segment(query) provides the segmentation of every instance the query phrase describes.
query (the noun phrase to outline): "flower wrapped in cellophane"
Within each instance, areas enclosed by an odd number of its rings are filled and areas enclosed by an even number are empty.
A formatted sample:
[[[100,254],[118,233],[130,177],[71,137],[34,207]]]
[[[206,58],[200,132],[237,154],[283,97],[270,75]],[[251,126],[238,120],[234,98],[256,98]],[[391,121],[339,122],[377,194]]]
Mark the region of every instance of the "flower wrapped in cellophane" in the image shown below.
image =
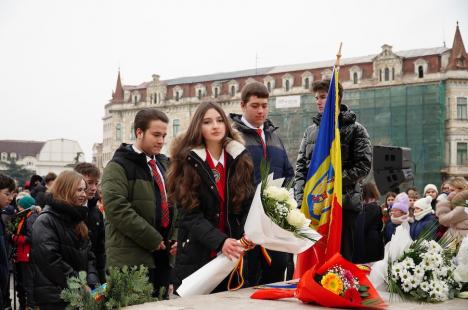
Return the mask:
[[[262,162],[261,172],[262,181],[257,187],[247,218],[244,228],[245,234],[248,240],[267,249],[296,254],[303,252],[312,246],[322,236],[309,227],[310,222],[297,208],[297,203],[290,196],[288,189],[281,187],[284,179],[273,180],[273,174],[268,175],[268,163]],[[229,281],[226,289],[233,290],[240,288],[244,282],[242,272],[243,258],[232,261],[220,252],[217,257],[183,280],[181,285],[176,292],[183,297],[208,294],[231,273],[231,280],[236,280],[236,287],[231,287],[232,281]],[[241,243],[247,251],[251,244],[245,239],[241,239]]]
[[[317,241],[321,238],[321,235],[313,229],[309,227],[310,222],[297,207],[297,202],[291,197],[287,188],[282,187],[284,180],[283,178],[273,180],[273,174],[268,175],[269,165],[262,161],[261,173],[262,181],[257,187],[255,195],[249,211],[244,230],[250,241],[267,249],[295,254],[298,254],[308,249]]]
[[[315,266],[308,270],[301,278],[296,289],[260,289],[253,294],[250,298],[259,299],[275,300],[285,298],[297,298],[305,303],[314,303],[324,307],[337,308],[359,308],[363,309],[368,308],[382,309],[386,307],[385,303],[379,295],[367,277],[367,271],[346,260],[338,253],[337,253],[321,266]]]

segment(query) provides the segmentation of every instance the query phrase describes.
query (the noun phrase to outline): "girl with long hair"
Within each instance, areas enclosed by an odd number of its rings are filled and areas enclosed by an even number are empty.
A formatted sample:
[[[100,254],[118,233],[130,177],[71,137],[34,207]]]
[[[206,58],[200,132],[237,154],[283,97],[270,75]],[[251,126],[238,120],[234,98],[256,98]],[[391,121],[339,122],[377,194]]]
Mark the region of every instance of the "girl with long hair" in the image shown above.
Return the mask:
[[[218,104],[205,102],[199,105],[186,132],[178,137],[173,143],[171,149],[171,162],[167,175],[167,184],[168,198],[178,207],[178,246],[175,267],[175,287],[179,286],[182,280],[216,257],[217,253],[221,252],[229,258],[237,258],[243,255],[243,248],[238,241],[243,235],[243,227],[254,192],[253,183],[253,166],[252,161],[245,148],[238,133],[232,129],[224,111]],[[222,282],[215,291],[226,290],[226,281]]]
[[[61,291],[67,287],[67,278],[77,275],[79,271],[88,271],[88,285],[93,286],[99,282],[94,264],[94,256],[91,252],[87,226],[84,221],[87,215],[87,209],[84,205],[87,199],[85,181],[82,175],[74,171],[64,171],[58,176],[53,185],[46,201],[46,206],[33,225],[31,253],[34,273],[34,295],[36,303],[41,310],[54,309],[65,309],[67,305],[60,297]]]

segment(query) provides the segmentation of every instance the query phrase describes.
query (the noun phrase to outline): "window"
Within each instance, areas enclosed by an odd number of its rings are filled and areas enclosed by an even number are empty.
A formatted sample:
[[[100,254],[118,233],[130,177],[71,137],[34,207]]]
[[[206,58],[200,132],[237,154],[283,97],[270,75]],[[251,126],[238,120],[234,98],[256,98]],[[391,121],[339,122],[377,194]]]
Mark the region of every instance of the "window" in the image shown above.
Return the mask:
[[[200,89],[198,89],[198,93],[197,96],[200,101],[202,98],[202,90]]]
[[[388,68],[385,68],[384,74],[385,80],[385,81],[389,81],[389,78],[390,72]]]
[[[176,93],[175,100],[178,101],[179,101],[180,97],[180,95],[179,91],[176,91]]]
[[[457,143],[457,165],[461,165],[460,166],[468,164],[468,143],[464,142],[461,142]]]
[[[457,119],[461,119],[465,120],[468,119],[467,110],[467,97],[457,97]]]
[[[418,66],[418,76],[419,78],[423,78],[424,76],[424,69],[422,65]]]
[[[392,80],[396,79],[395,78],[395,70],[396,69],[392,68]]]
[[[217,87],[215,87],[214,92],[214,96],[216,99],[219,95],[219,88]]]
[[[235,85],[232,85],[231,88],[231,96],[234,97],[236,92],[236,89]]]
[[[304,87],[305,89],[309,89],[310,85],[310,81],[308,77],[304,79]]]
[[[179,133],[180,129],[180,120],[178,119],[174,119],[173,122],[173,137],[174,137]]]
[[[267,82],[267,86],[268,92],[271,92],[271,82],[269,82],[271,81]]]
[[[354,72],[353,75],[353,84],[357,84],[358,82],[358,76],[357,72]]]
[[[289,91],[290,89],[290,84],[289,80],[285,80],[285,91]]]
[[[138,98],[135,94],[134,99],[134,104],[137,104]]]
[[[134,124],[133,122],[131,125],[129,138],[131,139],[129,140],[135,140]]]
[[[120,123],[119,122],[116,126],[116,139],[117,141],[121,141],[122,139],[122,127]]]
[[[150,103],[153,104],[154,103],[153,98],[153,94],[150,94]]]
[[[6,152],[2,152],[1,155],[1,160],[3,161],[7,161],[7,156],[8,156]]]
[[[17,154],[13,152],[11,154],[10,152],[10,157],[11,159],[15,159],[16,161],[17,157]]]

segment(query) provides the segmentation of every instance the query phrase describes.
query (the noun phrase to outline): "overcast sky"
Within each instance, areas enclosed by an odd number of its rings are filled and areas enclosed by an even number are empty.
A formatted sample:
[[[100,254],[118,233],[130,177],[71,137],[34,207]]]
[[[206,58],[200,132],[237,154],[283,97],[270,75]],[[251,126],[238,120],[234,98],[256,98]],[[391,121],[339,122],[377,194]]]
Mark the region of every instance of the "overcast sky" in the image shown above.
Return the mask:
[[[311,1],[307,0],[270,1],[241,0],[232,1],[216,0],[211,1],[179,0],[164,1],[148,0],[77,0],[0,0],[0,139],[44,140],[58,138],[77,139],[90,161],[92,144],[102,141],[102,119],[105,104],[109,101],[120,66],[123,83],[131,85],[151,80],[151,74],[158,73],[162,79],[245,69],[266,66],[292,64],[334,59],[339,42],[343,42],[343,58],[379,53],[384,43],[393,45],[394,51],[443,46],[443,40],[451,47],[457,19],[466,45],[468,41],[468,1],[460,0],[384,0]]]

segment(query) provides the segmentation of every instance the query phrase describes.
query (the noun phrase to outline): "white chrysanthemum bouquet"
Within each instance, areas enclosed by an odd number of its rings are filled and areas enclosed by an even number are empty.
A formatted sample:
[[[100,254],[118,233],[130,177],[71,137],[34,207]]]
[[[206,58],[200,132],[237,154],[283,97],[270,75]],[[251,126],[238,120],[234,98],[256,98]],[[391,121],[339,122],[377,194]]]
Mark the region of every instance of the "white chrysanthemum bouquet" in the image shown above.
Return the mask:
[[[445,242],[442,240],[442,245],[433,240],[428,240],[422,238],[413,242],[407,250],[397,259],[389,263],[388,276],[389,291],[405,299],[431,303],[440,302],[453,298],[455,293],[459,286],[454,277],[455,266],[453,258],[455,254],[444,246]]]
[[[255,195],[251,205],[244,229],[246,235],[250,241],[267,249],[297,254],[301,253],[309,248],[322,237],[313,229],[309,227],[310,222],[298,208],[297,203],[291,196],[287,187],[282,187],[284,178],[273,180],[273,174],[269,174],[269,164],[262,161],[261,168],[261,182],[257,187]]]

